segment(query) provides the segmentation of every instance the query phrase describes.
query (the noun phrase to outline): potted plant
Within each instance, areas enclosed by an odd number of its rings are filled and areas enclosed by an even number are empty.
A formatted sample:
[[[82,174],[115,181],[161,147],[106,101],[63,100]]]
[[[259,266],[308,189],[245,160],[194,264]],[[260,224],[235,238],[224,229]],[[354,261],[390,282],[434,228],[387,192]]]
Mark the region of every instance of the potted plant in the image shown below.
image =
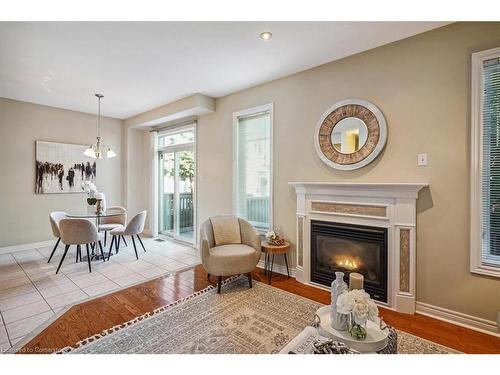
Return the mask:
[[[86,180],[82,182],[82,189],[87,195],[88,196],[87,201],[87,210],[89,213],[93,213],[95,211],[94,207],[97,202],[97,198],[96,200],[95,195],[98,191],[97,188],[95,184],[88,180]]]

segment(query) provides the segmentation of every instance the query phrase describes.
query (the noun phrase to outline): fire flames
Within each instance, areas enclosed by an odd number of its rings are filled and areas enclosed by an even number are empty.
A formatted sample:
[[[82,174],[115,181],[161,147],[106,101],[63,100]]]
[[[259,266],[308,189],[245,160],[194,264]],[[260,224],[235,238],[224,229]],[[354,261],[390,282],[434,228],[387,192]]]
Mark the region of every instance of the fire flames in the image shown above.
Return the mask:
[[[340,261],[339,265],[345,268],[350,269],[356,269],[357,267],[357,265],[355,261],[349,260],[344,260]]]
[[[335,259],[335,263],[339,266],[348,270],[355,270],[359,268],[361,263],[359,260],[351,258],[343,258],[339,259]]]

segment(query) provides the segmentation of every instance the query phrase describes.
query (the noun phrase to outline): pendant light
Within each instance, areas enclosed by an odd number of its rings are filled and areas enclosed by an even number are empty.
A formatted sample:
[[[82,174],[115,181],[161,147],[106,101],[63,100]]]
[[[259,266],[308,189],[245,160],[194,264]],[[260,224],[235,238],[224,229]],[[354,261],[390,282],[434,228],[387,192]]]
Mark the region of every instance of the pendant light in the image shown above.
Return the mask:
[[[100,131],[100,119],[101,121],[100,106],[101,100],[104,96],[101,94],[94,94],[98,99],[98,110],[97,133],[97,143],[93,144],[86,149],[83,154],[86,156],[97,159],[102,159],[102,155],[106,152],[106,158],[110,159],[116,157],[117,155],[109,146],[102,144],[101,140]]]

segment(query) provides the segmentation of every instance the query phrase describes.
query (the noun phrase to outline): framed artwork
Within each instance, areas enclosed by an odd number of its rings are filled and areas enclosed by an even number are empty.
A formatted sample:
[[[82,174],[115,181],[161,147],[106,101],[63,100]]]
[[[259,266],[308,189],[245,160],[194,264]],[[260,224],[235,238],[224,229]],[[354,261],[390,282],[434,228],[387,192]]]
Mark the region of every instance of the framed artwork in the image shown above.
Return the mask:
[[[89,180],[95,183],[96,175],[96,159],[88,157],[83,154],[88,145],[71,144],[40,141],[36,141],[35,186],[35,194],[83,193],[82,181]]]

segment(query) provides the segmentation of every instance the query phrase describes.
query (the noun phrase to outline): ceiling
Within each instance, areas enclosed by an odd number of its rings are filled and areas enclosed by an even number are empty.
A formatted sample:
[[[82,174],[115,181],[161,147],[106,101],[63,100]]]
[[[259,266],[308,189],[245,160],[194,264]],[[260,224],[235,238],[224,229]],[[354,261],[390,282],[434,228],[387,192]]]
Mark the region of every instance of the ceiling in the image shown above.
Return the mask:
[[[0,96],[18,100],[95,114],[97,105],[94,93],[103,93],[102,115],[123,119],[196,93],[219,97],[426,31],[447,24],[442,22],[99,22],[0,22]],[[268,41],[260,40],[259,33],[270,30],[274,37]]]

